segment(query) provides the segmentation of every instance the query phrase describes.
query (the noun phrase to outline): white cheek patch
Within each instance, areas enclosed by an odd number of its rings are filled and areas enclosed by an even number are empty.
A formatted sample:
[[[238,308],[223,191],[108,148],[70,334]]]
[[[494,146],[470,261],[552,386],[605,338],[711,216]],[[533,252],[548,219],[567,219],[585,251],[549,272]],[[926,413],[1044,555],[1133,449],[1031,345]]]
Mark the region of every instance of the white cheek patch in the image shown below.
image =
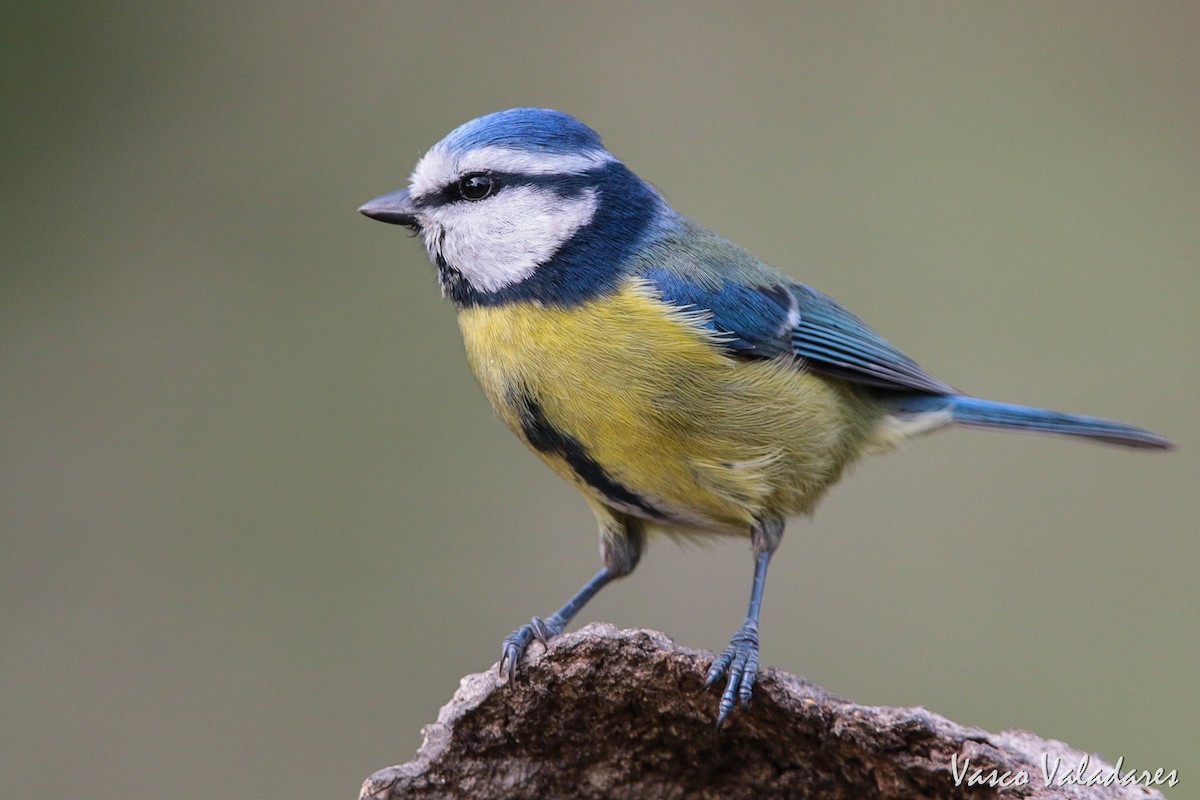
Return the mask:
[[[576,196],[567,198],[545,189],[526,185],[504,187],[497,195],[478,202],[461,202],[428,210],[423,214],[431,223],[424,227],[425,244],[434,258],[440,255],[445,262],[460,272],[478,291],[493,292],[528,278],[540,264],[545,263],[580,229],[588,224],[595,215],[599,202],[595,189],[587,189]]]

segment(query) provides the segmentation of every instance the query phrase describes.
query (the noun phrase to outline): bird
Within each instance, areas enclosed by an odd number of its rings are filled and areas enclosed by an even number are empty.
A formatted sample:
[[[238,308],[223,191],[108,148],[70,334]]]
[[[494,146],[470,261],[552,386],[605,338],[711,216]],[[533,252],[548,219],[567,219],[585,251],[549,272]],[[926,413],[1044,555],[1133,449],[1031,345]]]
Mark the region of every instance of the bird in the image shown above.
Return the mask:
[[[750,539],[754,572],[746,617],[706,673],[705,686],[724,683],[717,709],[718,729],[737,706],[748,707],[759,669],[759,619],[768,565],[782,539],[786,518],[807,514],[861,456],[891,450],[913,436],[954,425],[1063,435],[1149,450],[1168,450],[1173,443],[1152,431],[1119,422],[978,398],[958,391],[932,375],[832,298],[761,262],[748,251],[675,211],[658,191],[605,149],[597,132],[561,110],[521,107],[485,114],[454,129],[419,158],[406,187],[378,196],[358,208],[368,218],[405,227],[422,240],[444,296],[454,303],[470,369],[499,418],[542,460],[583,494],[599,525],[601,568],[548,617],[536,616],[503,639],[497,670],[510,681],[533,639],[544,643],[559,634],[604,585],[635,570],[649,537],[663,532],[682,537],[730,536]]]

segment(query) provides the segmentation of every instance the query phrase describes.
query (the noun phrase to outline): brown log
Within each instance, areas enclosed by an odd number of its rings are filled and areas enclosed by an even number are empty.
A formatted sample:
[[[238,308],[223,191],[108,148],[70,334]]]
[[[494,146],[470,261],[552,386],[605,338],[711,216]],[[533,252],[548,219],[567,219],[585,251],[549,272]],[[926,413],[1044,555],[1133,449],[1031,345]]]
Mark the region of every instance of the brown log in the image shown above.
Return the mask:
[[[1103,759],[1017,729],[995,734],[955,723],[924,709],[862,706],[835,696],[797,676],[769,668],[759,676],[750,710],[737,709],[719,731],[714,723],[719,691],[702,685],[713,654],[681,647],[659,632],[594,624],[554,639],[546,651],[534,643],[510,685],[491,671],[466,677],[435,723],[424,728],[425,741],[411,762],[378,771],[363,784],[363,800],[399,798],[842,798],[1054,798],[1058,799],[1163,798],[1159,792],[1141,785],[1087,785],[1047,783],[1044,772],[1058,765],[1057,779],[1066,774],[1105,777],[1113,770]],[[993,785],[970,782],[976,770]]]

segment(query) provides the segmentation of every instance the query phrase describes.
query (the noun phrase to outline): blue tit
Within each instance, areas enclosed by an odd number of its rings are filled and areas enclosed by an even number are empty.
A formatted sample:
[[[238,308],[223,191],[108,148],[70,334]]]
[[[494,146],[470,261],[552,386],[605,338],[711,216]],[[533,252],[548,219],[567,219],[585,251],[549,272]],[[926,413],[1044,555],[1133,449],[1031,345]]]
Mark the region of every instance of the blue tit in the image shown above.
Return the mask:
[[[470,367],[499,418],[537,455],[581,492],[598,519],[602,568],[555,613],[530,620],[503,640],[499,669],[511,677],[530,642],[555,637],[603,586],[635,569],[650,532],[750,537],[755,557],[748,615],[707,674],[707,685],[725,679],[718,711],[718,726],[737,704],[748,705],[760,660],[758,622],[768,562],[780,543],[786,517],[807,513],[862,455],[890,450],[909,437],[953,425],[1060,434],[1144,449],[1167,449],[1172,444],[1153,432],[1123,423],[970,397],[937,379],[831,298],[767,266],[744,249],[679,214],[659,193],[606,150],[595,132],[567,114],[548,109],[518,108],[478,117],[452,131],[417,162],[408,187],[370,200],[359,209],[370,218],[411,228],[422,238],[443,292],[455,305]]]

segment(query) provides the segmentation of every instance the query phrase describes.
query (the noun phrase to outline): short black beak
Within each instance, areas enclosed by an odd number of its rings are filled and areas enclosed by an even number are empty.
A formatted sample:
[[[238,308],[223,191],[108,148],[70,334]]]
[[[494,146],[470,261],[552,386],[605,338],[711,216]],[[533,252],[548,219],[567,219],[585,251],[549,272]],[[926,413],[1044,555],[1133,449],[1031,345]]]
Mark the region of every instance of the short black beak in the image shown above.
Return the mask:
[[[379,221],[406,226],[416,229],[419,225],[416,215],[416,209],[411,200],[410,193],[406,187],[377,197],[363,204],[358,210],[366,216]]]

